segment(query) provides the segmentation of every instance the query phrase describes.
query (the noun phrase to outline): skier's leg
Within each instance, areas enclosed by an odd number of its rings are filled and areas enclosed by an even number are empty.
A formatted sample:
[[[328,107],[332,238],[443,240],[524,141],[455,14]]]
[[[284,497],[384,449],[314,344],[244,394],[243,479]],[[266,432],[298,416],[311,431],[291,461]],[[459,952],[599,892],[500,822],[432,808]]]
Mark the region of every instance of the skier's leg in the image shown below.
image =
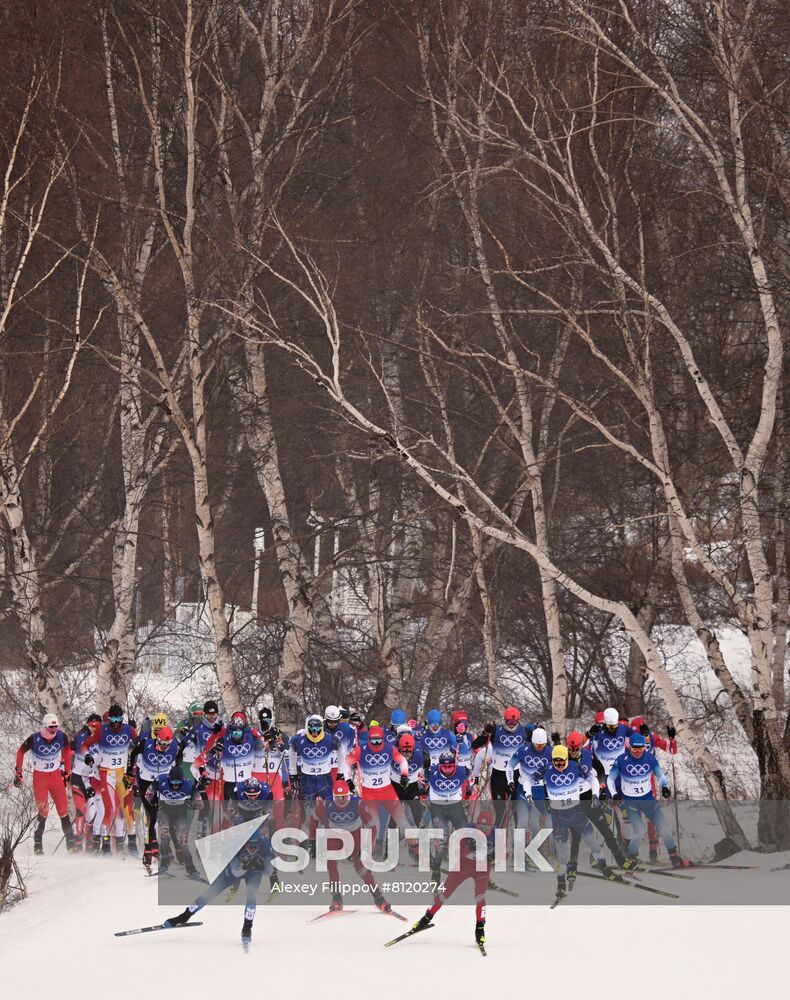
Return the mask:
[[[642,808],[641,800],[632,800],[628,802],[628,811],[629,821],[631,828],[631,836],[628,847],[628,854],[629,858],[637,858],[639,854],[639,850],[645,827],[645,823]]]

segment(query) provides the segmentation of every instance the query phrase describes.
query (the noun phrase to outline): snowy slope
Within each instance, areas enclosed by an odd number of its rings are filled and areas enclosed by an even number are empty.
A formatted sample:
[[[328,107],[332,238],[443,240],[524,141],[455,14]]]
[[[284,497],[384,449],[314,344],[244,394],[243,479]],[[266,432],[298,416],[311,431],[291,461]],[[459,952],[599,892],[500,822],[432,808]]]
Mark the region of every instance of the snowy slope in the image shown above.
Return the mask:
[[[510,991],[540,982],[541,996],[558,997],[572,987],[576,996],[602,990],[657,993],[674,998],[710,996],[728,1000],[770,989],[776,996],[786,995],[786,952],[790,931],[790,907],[673,907],[668,909],[567,907],[488,905],[488,958],[482,959],[473,943],[474,914],[469,907],[445,907],[432,931],[385,951],[381,944],[409,926],[369,910],[309,926],[305,921],[320,912],[319,907],[277,905],[259,907],[251,953],[245,956],[240,945],[241,907],[223,906],[204,909],[200,928],[116,940],[112,931],[159,922],[175,908],[158,908],[156,879],[145,879],[138,862],[67,856],[61,851],[30,861],[30,898],[0,918],[0,972],[4,996],[26,998],[38,994],[41,986],[60,1000],[83,998],[109,983],[117,1000],[144,995],[155,986],[157,996],[190,996],[210,984],[219,994],[252,990],[285,997],[333,985],[386,998],[406,991],[412,997],[433,990],[477,996],[477,989]],[[646,948],[647,967],[635,962],[629,930],[656,935],[655,946]],[[404,912],[412,920],[422,912],[412,906]],[[741,873],[741,878],[765,877],[759,873]],[[640,987],[640,969],[647,975]]]

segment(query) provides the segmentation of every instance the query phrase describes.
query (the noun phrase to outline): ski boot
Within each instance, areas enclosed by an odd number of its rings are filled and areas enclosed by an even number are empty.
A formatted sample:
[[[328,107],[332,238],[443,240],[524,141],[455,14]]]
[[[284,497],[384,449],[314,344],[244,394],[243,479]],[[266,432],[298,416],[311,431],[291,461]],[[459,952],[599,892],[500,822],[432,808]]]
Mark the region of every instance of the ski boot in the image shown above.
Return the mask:
[[[343,899],[341,893],[333,893],[332,897],[332,901],[329,908],[330,912],[337,912],[343,909]]]
[[[432,925],[432,915],[428,911],[416,922],[414,923],[412,929],[421,931]]]
[[[43,844],[41,841],[34,841],[34,845],[33,850],[34,855],[44,855]]]
[[[174,927],[183,925],[188,923],[193,914],[193,912],[189,907],[174,917],[166,919],[163,923],[165,927]]]
[[[43,855],[43,835],[45,823],[45,819],[40,816],[33,836],[33,850],[35,855]]]
[[[101,836],[97,834],[93,834],[88,842],[86,842],[86,852],[92,854],[99,854],[101,851]]]
[[[621,876],[611,868],[608,865],[603,857],[601,860],[596,862],[596,866],[604,877],[611,880],[616,880],[621,879]]]
[[[108,835],[103,835],[101,841],[101,855],[106,858],[111,857],[112,853],[111,841],[111,837]]]
[[[273,873],[269,876],[270,880],[270,894],[282,892],[282,885],[278,876],[276,873]]]
[[[252,920],[245,917],[241,933],[242,942],[245,946],[245,947],[249,945],[251,941],[252,924]]]
[[[557,879],[556,899],[559,901],[567,895],[567,886],[566,877],[558,874]]]
[[[159,855],[158,844],[155,838],[154,839],[145,844],[142,859],[142,863],[150,873],[151,867],[153,862]]]
[[[135,858],[139,856],[136,834],[129,834],[127,838],[127,847],[129,856]]]
[[[681,857],[677,850],[669,852],[669,857],[673,868],[683,868],[690,867],[691,862]]]
[[[649,853],[649,859],[651,863],[657,863],[658,859],[658,853],[657,848],[651,846]]]
[[[485,921],[477,921],[475,927],[475,940],[479,948],[484,951],[485,941]]]
[[[577,863],[569,863],[567,867],[566,875],[569,893],[573,889],[577,876]]]
[[[637,869],[639,865],[639,856],[630,856],[625,859],[623,863],[620,867],[626,871],[632,871]]]
[[[392,906],[379,891],[375,892],[373,897],[375,906],[379,909],[380,912],[387,914],[392,912]]]

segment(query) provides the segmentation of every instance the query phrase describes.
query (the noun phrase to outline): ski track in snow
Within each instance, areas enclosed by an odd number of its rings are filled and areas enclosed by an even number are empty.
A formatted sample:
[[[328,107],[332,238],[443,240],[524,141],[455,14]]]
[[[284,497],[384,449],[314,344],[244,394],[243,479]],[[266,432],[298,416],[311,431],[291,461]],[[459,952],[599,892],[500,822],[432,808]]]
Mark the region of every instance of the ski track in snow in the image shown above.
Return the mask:
[[[80,1000],[99,989],[125,1000],[155,987],[157,996],[182,996],[209,985],[224,993],[231,981],[235,990],[297,990],[304,974],[320,977],[320,986],[378,988],[384,998],[401,989],[469,992],[479,986],[506,991],[536,983],[552,997],[560,990],[659,992],[676,1000],[712,996],[726,1000],[770,989],[775,996],[786,995],[787,942],[790,937],[790,907],[720,906],[627,907],[561,906],[551,912],[547,905],[497,906],[495,893],[489,894],[486,960],[473,944],[474,912],[471,906],[447,906],[437,915],[435,930],[384,950],[383,944],[407,926],[366,908],[346,921],[305,922],[322,911],[317,906],[259,905],[249,954],[245,956],[240,941],[242,905],[206,907],[197,918],[205,924],[186,933],[159,933],[116,940],[113,931],[158,923],[179,909],[157,906],[157,879],[145,879],[139,861],[65,855],[58,853],[29,859],[29,898],[0,917],[0,963],[4,996],[25,998],[38,994],[42,985],[61,1000]],[[646,948],[647,965],[636,964],[631,932],[655,934],[655,946]],[[413,922],[423,908],[403,907],[402,912]],[[57,837],[49,835],[47,850],[52,851]]]

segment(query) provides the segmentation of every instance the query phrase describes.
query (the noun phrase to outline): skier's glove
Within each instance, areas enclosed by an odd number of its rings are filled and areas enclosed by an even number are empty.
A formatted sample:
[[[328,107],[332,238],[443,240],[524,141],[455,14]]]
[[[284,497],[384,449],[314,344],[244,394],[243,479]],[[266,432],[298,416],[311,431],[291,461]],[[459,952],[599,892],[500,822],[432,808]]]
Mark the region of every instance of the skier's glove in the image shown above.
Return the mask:
[[[601,726],[597,723],[593,723],[595,724],[591,725],[588,731],[588,735],[591,736],[597,735],[600,731]]]
[[[94,764],[94,757],[89,753],[84,754],[84,763],[89,767]]]
[[[352,778],[348,777],[347,782],[350,792],[353,793],[355,792],[355,784]]]
[[[484,726],[483,732],[491,737],[495,734],[496,728],[493,723],[489,723]]]
[[[509,799],[515,799],[516,795],[516,785],[514,781],[509,782],[507,787],[508,795]]]
[[[222,729],[222,725],[223,724],[218,721],[213,725],[212,729],[212,733],[215,734],[219,733]]]
[[[211,780],[205,773],[201,773],[200,777],[197,784],[198,789],[202,791],[209,786]]]
[[[611,797],[614,801],[621,802],[623,801],[623,797],[621,792],[615,792]]]
[[[65,784],[68,784],[70,779],[71,773],[71,772],[66,769],[63,769],[62,773],[63,779]]]
[[[132,775],[125,773],[122,780],[123,786],[127,791],[134,786],[134,779]]]
[[[410,783],[408,775],[402,775],[400,782],[400,787],[404,790],[408,789]]]
[[[551,735],[552,744],[556,746],[561,743],[561,734],[558,732],[553,732]]]
[[[676,736],[676,728],[672,725],[668,725],[667,730],[667,734],[670,739],[674,739]]]
[[[300,776],[298,773],[291,775],[290,780],[291,785],[294,795],[298,795],[300,788]]]
[[[17,772],[14,777],[13,782],[14,787],[19,788],[22,784],[22,776],[21,772]]]
[[[94,788],[88,785],[85,789],[85,798],[89,800],[97,794]]]
[[[639,729],[640,734],[646,737],[650,736],[650,730],[649,726],[644,722]]]
[[[670,788],[666,786],[662,788],[662,792],[661,793],[663,798],[666,799],[670,798],[672,793],[671,792]]]

